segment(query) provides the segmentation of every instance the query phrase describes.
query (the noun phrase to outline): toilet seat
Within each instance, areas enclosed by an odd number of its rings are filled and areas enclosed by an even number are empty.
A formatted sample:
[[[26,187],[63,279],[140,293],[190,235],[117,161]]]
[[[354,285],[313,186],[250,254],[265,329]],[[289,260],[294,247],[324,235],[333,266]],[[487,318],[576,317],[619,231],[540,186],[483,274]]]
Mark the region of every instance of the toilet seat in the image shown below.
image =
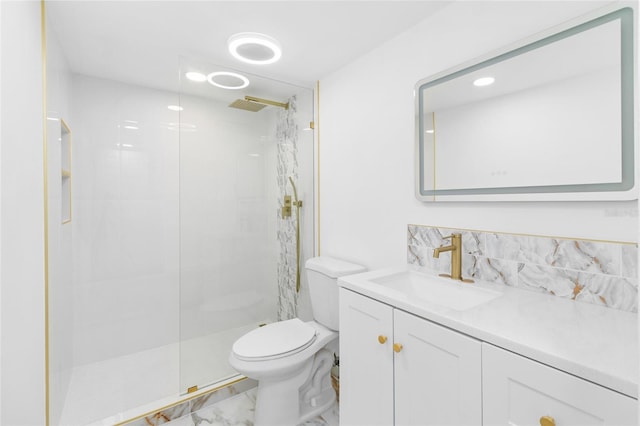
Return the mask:
[[[258,361],[274,359],[285,357],[301,351],[313,344],[316,339],[317,335],[315,328],[303,322],[297,318],[273,323],[251,331],[236,341],[232,348],[234,355],[239,359],[246,361]]]

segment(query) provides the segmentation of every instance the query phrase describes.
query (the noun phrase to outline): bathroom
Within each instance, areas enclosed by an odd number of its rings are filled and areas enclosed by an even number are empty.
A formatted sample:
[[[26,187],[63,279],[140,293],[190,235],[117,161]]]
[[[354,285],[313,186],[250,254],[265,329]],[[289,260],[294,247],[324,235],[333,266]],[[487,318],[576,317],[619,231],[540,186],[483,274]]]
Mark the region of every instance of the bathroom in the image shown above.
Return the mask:
[[[369,270],[406,265],[411,259],[408,248],[408,227],[433,227],[522,236],[553,237],[575,240],[624,243],[637,265],[638,209],[637,200],[563,201],[514,201],[425,203],[415,198],[415,86],[418,81],[602,8],[611,6],[611,2],[479,2],[468,2],[394,2],[397,16],[389,12],[387,17],[405,25],[379,34],[372,30],[369,45],[341,62],[340,66],[312,78],[270,71],[267,66],[244,69],[247,73],[301,89],[298,98],[301,137],[313,141],[315,151],[303,153],[310,165],[301,164],[299,174],[305,227],[303,237],[305,259],[319,254],[343,259],[366,266]],[[0,215],[2,288],[1,293],[0,424],[41,425],[56,410],[45,370],[47,362],[56,361],[46,352],[65,343],[59,339],[45,337],[46,297],[55,298],[56,294],[45,295],[43,265],[56,259],[46,259],[43,247],[43,149],[41,23],[40,3],[6,4],[0,6],[2,57],[2,146],[0,151],[2,208]],[[145,307],[155,333],[158,322],[169,321],[165,332],[172,337],[180,333],[177,317],[181,315],[177,303],[170,314],[154,311],[155,298],[179,299],[180,288],[174,285],[167,294],[155,294]],[[162,190],[176,191],[178,168],[158,170],[167,181],[157,182],[156,201],[177,205]],[[351,4],[332,23],[344,29],[354,16],[367,16],[366,5]],[[228,60],[224,51],[195,59],[214,64]],[[126,294],[108,301],[136,313]],[[313,19],[315,2],[291,2]],[[81,134],[81,123],[68,119],[72,135]],[[309,45],[304,55],[323,48],[331,53],[333,46]],[[637,270],[625,274],[635,277],[636,294],[629,297],[637,304]],[[181,65],[179,57],[170,57],[176,75]],[[79,163],[74,155],[73,171],[93,166]],[[89,343],[108,350],[109,340]],[[287,58],[293,64],[307,60],[300,52],[298,58]],[[172,252],[153,255],[174,259],[179,255]],[[75,202],[72,222],[81,221]],[[306,31],[303,19],[291,27]],[[273,217],[277,198],[267,209]],[[305,131],[309,121],[315,121],[315,129]],[[108,327],[109,310],[101,312]],[[267,113],[276,115],[275,108],[252,114]],[[175,157],[173,152],[161,152],[168,159]],[[165,245],[179,251],[178,242]],[[178,231],[173,228],[168,235],[175,239]],[[99,196],[88,187],[86,195]],[[85,329],[84,334],[88,339],[93,329]],[[150,18],[144,14],[136,13],[141,20]],[[289,184],[284,191],[293,195]],[[322,36],[311,39],[320,44]],[[235,63],[228,68],[243,69]],[[174,217],[171,224],[182,224]],[[241,31],[260,31],[245,27]],[[356,38],[345,29],[344,35]],[[177,214],[177,209],[162,214]],[[190,135],[183,127],[181,135]]]

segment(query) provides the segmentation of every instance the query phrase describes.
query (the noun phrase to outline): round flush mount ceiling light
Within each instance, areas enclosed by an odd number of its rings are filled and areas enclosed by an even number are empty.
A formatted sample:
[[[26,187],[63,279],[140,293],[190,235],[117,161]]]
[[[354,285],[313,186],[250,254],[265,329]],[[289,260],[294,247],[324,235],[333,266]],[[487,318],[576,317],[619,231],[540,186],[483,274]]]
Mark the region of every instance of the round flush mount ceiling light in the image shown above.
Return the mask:
[[[493,84],[495,82],[495,78],[491,77],[483,77],[476,79],[473,83],[474,85],[479,87],[486,86]]]
[[[220,71],[211,73],[206,77],[209,83],[217,87],[225,89],[230,89],[232,90],[246,88],[249,84],[249,80],[245,76],[232,72]]]
[[[190,80],[196,82],[203,82],[207,80],[207,77],[203,74],[199,72],[187,72],[186,74],[185,72],[185,77]]]
[[[246,63],[263,65],[276,62],[282,57],[282,50],[278,41],[271,37],[260,33],[245,32],[232,35],[228,40],[228,44],[229,52],[237,59]]]

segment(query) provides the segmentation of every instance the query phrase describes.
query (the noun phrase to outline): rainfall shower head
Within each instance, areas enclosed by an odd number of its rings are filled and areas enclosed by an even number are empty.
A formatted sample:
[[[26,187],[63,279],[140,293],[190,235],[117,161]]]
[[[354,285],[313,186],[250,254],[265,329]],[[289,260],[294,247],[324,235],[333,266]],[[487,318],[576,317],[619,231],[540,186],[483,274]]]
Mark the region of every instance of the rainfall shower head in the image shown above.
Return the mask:
[[[259,111],[268,105],[284,108],[286,111],[289,107],[289,103],[283,103],[266,99],[258,98],[250,96],[245,96],[244,99],[237,99],[228,106],[231,107],[245,110],[255,112]]]
[[[236,108],[253,112],[257,112],[266,107],[266,105],[262,104],[241,99],[237,99],[229,105],[229,107]]]

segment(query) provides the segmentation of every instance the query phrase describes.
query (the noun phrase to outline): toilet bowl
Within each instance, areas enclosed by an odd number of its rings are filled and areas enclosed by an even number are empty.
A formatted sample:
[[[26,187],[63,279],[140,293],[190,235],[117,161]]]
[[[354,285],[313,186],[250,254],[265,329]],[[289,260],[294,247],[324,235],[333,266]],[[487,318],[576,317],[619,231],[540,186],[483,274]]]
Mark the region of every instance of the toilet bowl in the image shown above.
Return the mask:
[[[293,426],[306,421],[326,411],[335,401],[335,393],[331,385],[330,372],[334,360],[333,352],[325,348],[338,338],[338,290],[337,277],[365,271],[361,266],[327,257],[318,257],[307,260],[306,265],[314,321],[304,322],[297,318],[270,324],[247,333],[235,342],[229,357],[230,364],[239,373],[258,381],[254,425],[259,426]]]

